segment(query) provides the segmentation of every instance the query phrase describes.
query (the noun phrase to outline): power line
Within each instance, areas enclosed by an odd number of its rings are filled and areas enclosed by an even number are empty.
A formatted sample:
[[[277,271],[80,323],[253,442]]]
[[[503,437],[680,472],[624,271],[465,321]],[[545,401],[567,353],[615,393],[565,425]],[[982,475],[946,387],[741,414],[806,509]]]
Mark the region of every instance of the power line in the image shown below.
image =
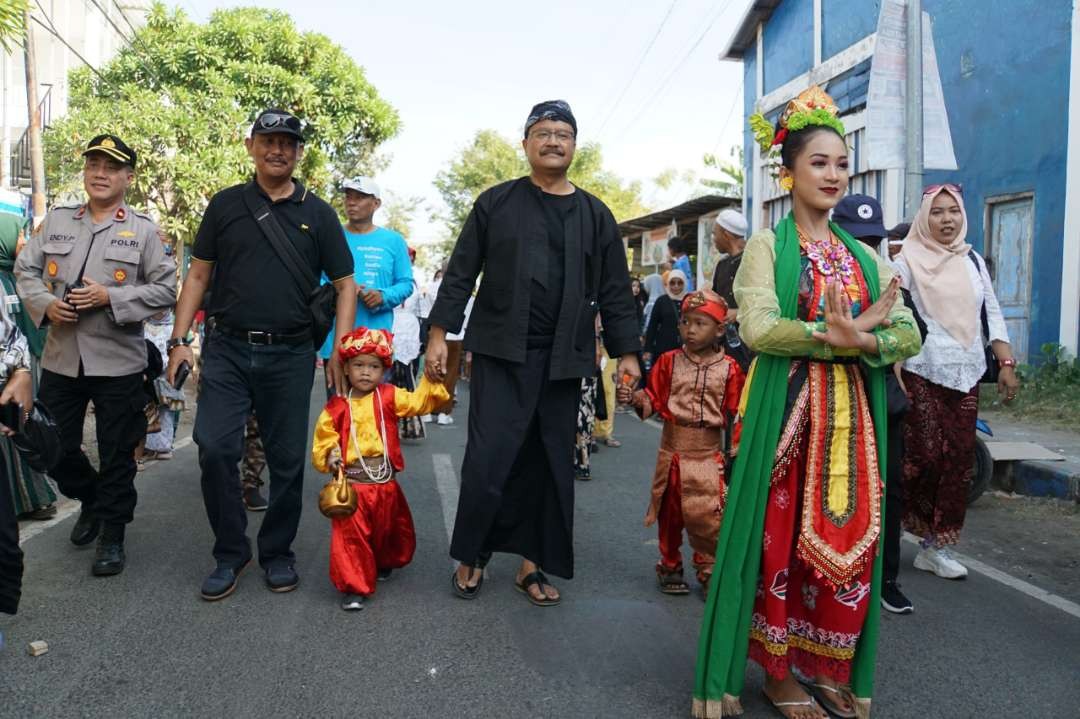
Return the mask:
[[[47,24],[43,22],[35,16],[31,14],[31,19],[48,32],[55,37],[85,65],[101,79],[105,80],[104,75],[85,58],[69,43],[63,38],[55,28],[51,26],[51,22]]]
[[[664,28],[674,9],[677,4],[678,0],[673,0],[660,24],[642,53],[634,69],[626,83],[601,124],[596,134],[601,133],[615,112],[626,93],[631,86],[653,46]]]
[[[735,94],[727,116],[721,130],[717,141],[714,146],[713,152],[714,156],[718,150],[721,143],[732,118],[736,107],[738,106],[741,99],[742,91],[744,87],[745,77],[743,77],[741,81],[738,89]]]
[[[638,111],[632,114],[630,122],[624,127],[621,134],[625,134],[643,114],[657,97],[667,88],[671,79],[692,55],[730,4],[731,0],[726,0],[687,52],[671,70],[644,103],[639,107]]]

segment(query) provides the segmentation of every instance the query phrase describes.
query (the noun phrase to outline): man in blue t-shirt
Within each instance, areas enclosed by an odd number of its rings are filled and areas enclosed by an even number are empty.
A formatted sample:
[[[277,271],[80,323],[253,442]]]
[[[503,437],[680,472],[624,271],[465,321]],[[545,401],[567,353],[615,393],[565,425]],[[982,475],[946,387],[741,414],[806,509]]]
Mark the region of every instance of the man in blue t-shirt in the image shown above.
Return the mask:
[[[354,259],[354,270],[357,293],[356,327],[391,330],[393,325],[393,309],[404,302],[414,289],[413,276],[407,246],[402,236],[395,231],[374,225],[373,218],[381,203],[381,190],[373,179],[361,176],[345,181],[342,186],[345,196],[344,205],[348,222],[344,229],[347,243]],[[331,334],[320,350],[320,355],[324,360],[329,358],[333,350]]]

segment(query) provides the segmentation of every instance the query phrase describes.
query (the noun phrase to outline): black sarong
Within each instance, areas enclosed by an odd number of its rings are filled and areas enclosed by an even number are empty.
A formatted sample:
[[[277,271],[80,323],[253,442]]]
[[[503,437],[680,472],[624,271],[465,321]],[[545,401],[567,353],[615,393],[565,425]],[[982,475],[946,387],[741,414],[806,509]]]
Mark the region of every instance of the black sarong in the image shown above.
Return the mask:
[[[528,348],[524,364],[497,359],[474,352],[470,388],[468,439],[461,475],[461,488],[450,553],[453,558],[470,565],[489,552],[505,552],[520,555],[553,575],[570,579],[573,574],[572,538],[574,502],[573,451],[581,379],[549,380],[551,348]]]

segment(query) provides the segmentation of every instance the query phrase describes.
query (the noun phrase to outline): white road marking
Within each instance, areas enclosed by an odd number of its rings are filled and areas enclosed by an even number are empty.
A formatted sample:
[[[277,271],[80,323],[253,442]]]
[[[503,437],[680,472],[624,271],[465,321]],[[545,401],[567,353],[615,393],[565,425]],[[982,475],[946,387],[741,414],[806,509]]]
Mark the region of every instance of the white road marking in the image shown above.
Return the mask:
[[[58,512],[53,518],[40,522],[35,522],[24,527],[20,528],[20,546],[24,545],[27,541],[60,523],[80,510],[82,505],[76,501],[62,499],[58,504]],[[174,442],[173,448],[174,452],[185,448],[193,443],[191,435]],[[148,463],[144,473],[149,471],[162,462],[154,461]],[[173,460],[165,460],[170,462],[176,460],[175,455]]]
[[[436,481],[441,500],[444,522],[447,534],[448,542],[451,541],[459,494],[459,485],[450,454],[434,453],[432,459]]]
[[[1056,608],[1080,620],[1080,605],[1074,602],[1044,590],[975,559],[954,551],[953,556],[968,568],[1046,604]],[[902,539],[914,545],[919,545],[919,540],[911,534],[905,532]]]

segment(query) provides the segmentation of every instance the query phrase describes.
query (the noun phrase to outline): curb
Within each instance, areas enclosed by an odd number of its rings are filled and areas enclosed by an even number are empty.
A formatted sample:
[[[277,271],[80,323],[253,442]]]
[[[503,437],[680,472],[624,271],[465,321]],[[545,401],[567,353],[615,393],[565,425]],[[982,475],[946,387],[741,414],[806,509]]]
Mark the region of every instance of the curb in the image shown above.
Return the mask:
[[[993,484],[1004,490],[1027,496],[1052,498],[1080,503],[1080,463],[1072,461],[1052,462],[1032,460],[999,463],[1001,467],[996,468]]]

